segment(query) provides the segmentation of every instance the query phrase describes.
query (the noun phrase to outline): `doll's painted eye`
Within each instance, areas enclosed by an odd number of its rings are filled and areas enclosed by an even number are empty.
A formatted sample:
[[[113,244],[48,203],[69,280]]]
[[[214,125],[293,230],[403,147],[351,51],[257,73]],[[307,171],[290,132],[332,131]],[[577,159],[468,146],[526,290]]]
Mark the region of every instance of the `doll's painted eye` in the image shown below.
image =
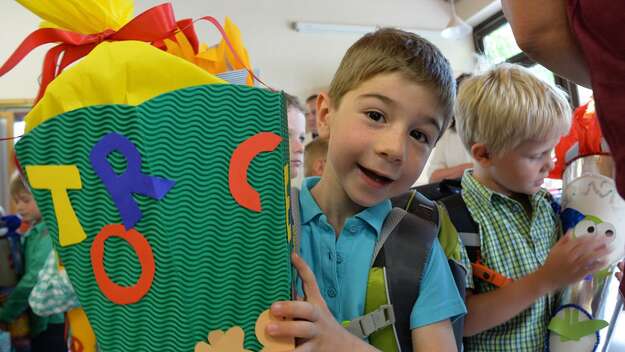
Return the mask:
[[[597,225],[598,235],[603,235],[609,239],[615,239],[615,236],[616,232],[614,226],[610,223],[605,222]]]
[[[596,230],[595,226],[597,225],[593,222],[589,220],[581,220],[575,227],[574,234],[577,236],[581,236],[587,234],[594,234]]]

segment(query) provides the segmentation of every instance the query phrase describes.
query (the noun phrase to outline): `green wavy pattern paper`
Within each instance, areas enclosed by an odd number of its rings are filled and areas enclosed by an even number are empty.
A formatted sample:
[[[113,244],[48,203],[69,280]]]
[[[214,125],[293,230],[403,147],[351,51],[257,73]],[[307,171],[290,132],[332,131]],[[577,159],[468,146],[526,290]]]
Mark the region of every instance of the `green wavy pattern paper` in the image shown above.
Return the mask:
[[[45,190],[34,190],[34,194],[60,255],[93,327],[102,351],[192,351],[196,343],[206,339],[209,331],[240,325],[245,331],[245,347],[256,351],[261,348],[253,333],[257,316],[275,300],[289,300],[291,279],[288,243],[286,238],[287,214],[285,207],[285,183],[283,171],[288,162],[288,144],[285,111],[282,94],[254,88],[230,85],[210,85],[183,89],[159,96],[136,107],[124,105],[93,106],[69,112],[47,121],[25,136],[15,147],[22,166],[35,165],[76,164],[81,173],[82,189],[68,191],[70,200],[88,239],[78,245],[59,247],[57,225],[50,193]],[[153,249],[156,271],[151,289],[138,303],[127,305],[115,305],[103,295],[95,282],[90,259],[90,249],[94,238],[106,224],[121,224],[121,218],[104,185],[92,169],[89,157],[91,149],[102,137],[111,132],[120,133],[132,141],[141,153],[143,173],[175,180],[176,184],[161,201],[134,195],[144,215],[135,227],[148,241]],[[274,152],[261,153],[252,161],[248,173],[248,181],[261,195],[263,211],[256,213],[240,207],[230,195],[228,187],[228,171],[230,156],[239,143],[261,131],[273,132],[284,138]],[[123,239],[111,238],[105,242],[105,269],[110,278],[119,285],[134,285],[141,272],[139,262],[131,247]],[[125,170],[125,158],[115,152],[109,156],[109,161],[118,171]]]

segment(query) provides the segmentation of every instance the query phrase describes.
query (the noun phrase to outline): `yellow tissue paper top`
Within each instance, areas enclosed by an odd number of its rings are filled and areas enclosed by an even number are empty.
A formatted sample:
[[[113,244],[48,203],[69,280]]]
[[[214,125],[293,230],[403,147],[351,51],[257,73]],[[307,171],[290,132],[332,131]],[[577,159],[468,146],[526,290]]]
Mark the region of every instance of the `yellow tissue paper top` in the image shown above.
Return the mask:
[[[48,86],[46,93],[25,119],[25,132],[29,131],[44,121],[66,112],[89,106],[107,104],[119,104],[138,105],[156,96],[175,90],[193,86],[209,84],[226,84],[227,82],[208,73],[196,65],[160,50],[146,43],[137,41],[124,41],[120,42],[103,42],[81,61],[65,71]]]
[[[109,29],[117,30],[122,27],[132,19],[134,10],[134,4],[133,0],[16,0],[20,4],[43,19],[41,27],[45,27],[60,28],[83,34],[90,34],[99,33]]]
[[[230,42],[240,61],[234,55],[223,38],[220,41],[217,45],[210,47],[202,42],[199,47],[198,54],[194,53],[191,45],[185,36],[180,32],[176,34],[176,41],[168,39],[164,40],[167,52],[182,58],[199,66],[211,74],[216,74],[225,72],[231,70],[246,69],[251,67],[249,56],[244,44],[240,30],[230,18],[225,17],[224,31]],[[253,86],[253,82],[252,77],[248,77],[248,85]]]

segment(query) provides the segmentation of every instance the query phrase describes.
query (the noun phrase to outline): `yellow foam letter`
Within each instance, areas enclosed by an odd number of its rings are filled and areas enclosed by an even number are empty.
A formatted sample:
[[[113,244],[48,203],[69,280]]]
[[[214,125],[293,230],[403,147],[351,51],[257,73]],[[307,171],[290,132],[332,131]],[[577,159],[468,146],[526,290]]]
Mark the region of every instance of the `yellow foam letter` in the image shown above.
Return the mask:
[[[31,187],[35,189],[46,189],[50,190],[57,220],[59,235],[59,241],[62,246],[67,246],[79,243],[86,239],[86,235],[72,207],[67,191],[69,189],[82,189],[79,169],[74,165],[37,165],[35,166],[26,166],[26,171]]]

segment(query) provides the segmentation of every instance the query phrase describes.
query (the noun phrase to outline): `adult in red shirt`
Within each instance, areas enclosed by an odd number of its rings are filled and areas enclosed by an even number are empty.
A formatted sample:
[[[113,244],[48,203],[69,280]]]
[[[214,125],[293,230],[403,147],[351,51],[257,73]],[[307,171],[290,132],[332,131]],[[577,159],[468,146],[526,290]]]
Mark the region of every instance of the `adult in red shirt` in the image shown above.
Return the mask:
[[[625,0],[502,0],[504,13],[511,25],[518,46],[535,60],[556,73],[579,84],[593,89],[597,113],[603,133],[616,163],[616,185],[621,196],[625,197],[625,29]]]

